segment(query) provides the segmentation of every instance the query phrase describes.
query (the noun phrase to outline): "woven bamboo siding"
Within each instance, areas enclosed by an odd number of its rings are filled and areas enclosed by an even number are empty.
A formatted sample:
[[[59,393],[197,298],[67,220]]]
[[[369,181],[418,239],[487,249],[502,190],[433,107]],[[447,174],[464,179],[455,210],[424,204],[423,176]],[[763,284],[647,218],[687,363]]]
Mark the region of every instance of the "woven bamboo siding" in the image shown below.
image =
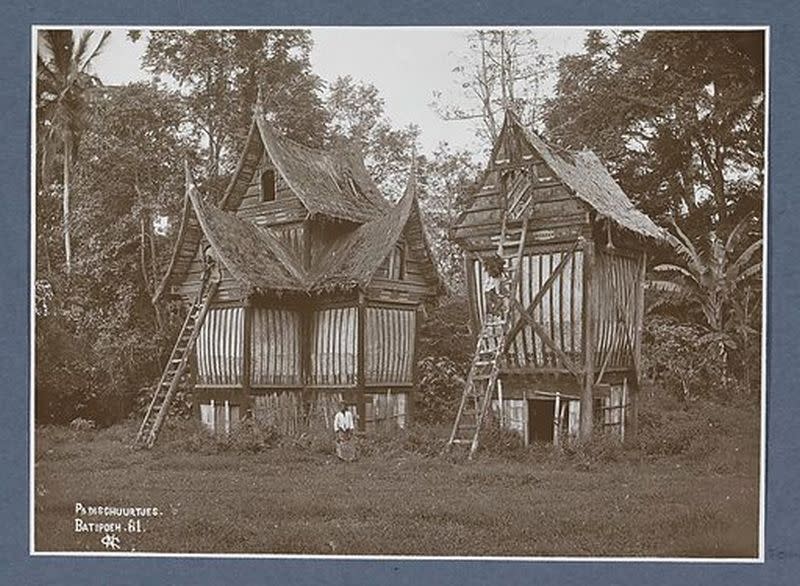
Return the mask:
[[[210,309],[199,332],[196,347],[198,385],[241,385],[241,379],[243,352],[243,311],[241,307],[235,308],[226,308]]]
[[[312,324],[312,344],[309,379],[311,385],[354,385],[356,381],[357,343],[357,307],[342,307],[322,310],[314,313]]]
[[[598,367],[622,367],[630,364],[636,331],[636,289],[640,286],[639,275],[640,260],[615,254],[597,254],[593,298],[596,305],[595,359]]]
[[[366,312],[365,337],[365,379],[367,384],[385,383],[394,384],[410,384],[412,380],[414,350],[415,314],[413,310],[378,307],[367,307]]]
[[[582,345],[583,260],[581,251],[577,251],[534,309],[533,318],[543,326],[558,347],[571,357],[580,357]],[[509,355],[509,367],[554,367],[558,365],[554,353],[528,325],[520,330],[511,347]],[[544,283],[559,264],[565,251],[523,256],[520,290],[517,297],[526,309]],[[483,286],[485,275],[482,263],[476,260],[472,264],[475,290],[471,295],[478,316],[482,323],[485,310],[485,303]]]
[[[299,313],[293,311],[280,309],[253,308],[252,338],[251,347],[251,386],[277,386],[301,384],[300,350],[300,325],[301,321]]]

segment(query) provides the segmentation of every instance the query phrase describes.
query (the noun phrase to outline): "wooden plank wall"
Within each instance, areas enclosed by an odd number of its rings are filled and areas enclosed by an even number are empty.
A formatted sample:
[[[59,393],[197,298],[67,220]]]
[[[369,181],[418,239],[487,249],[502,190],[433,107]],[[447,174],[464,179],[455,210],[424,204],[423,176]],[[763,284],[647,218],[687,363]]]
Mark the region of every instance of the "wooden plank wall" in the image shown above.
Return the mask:
[[[187,300],[194,300],[198,292],[204,267],[202,256],[202,252],[208,243],[203,238],[196,250],[188,271],[184,279],[181,284],[177,286],[176,292]],[[221,275],[222,279],[217,289],[214,299],[219,302],[232,301],[237,301],[241,299],[242,295],[241,289],[237,281],[234,279],[225,266],[221,264]]]
[[[615,253],[597,251],[593,287],[593,301],[595,305],[596,326],[595,339],[595,363],[599,369],[604,365],[609,368],[630,366],[634,342],[638,325],[636,316],[637,288],[641,286],[639,274],[640,259]]]
[[[357,343],[357,307],[339,307],[315,311],[312,318],[310,369],[308,375],[309,385],[346,386],[356,385]]]
[[[532,233],[543,230],[550,231],[553,241],[573,239],[574,228],[585,226],[588,222],[587,206],[570,194],[562,184],[556,182],[529,186],[522,197],[515,191],[520,191],[520,186],[510,195],[515,199],[507,204],[512,205],[521,197],[524,202],[534,201],[530,227]],[[472,204],[454,230],[454,237],[464,240],[466,248],[473,250],[486,249],[496,246],[496,239],[501,231],[504,201],[498,185],[491,185],[476,194]]]
[[[237,386],[241,384],[241,380],[243,356],[243,307],[231,307],[229,308],[214,308],[209,310],[197,338],[196,349],[197,371],[197,384],[203,386]]]
[[[272,225],[302,220],[305,216],[305,208],[278,171],[264,154],[256,168],[249,179],[249,184],[237,212],[239,216],[247,218],[260,225]],[[275,201],[261,202],[260,177],[260,170],[270,169],[275,172],[276,188]]]
[[[582,318],[583,290],[583,254],[578,250],[555,281],[534,310],[533,318],[545,328],[558,347],[571,357],[580,357],[583,332]],[[536,254],[525,254],[522,259],[521,287],[517,297],[523,306],[527,307],[550,275],[558,265],[565,251],[555,251]],[[515,339],[509,353],[509,367],[557,367],[555,354],[543,342],[530,326],[524,326]],[[472,260],[472,278],[468,280],[472,288],[470,295],[478,319],[482,322],[485,310],[484,287],[485,274],[482,263],[478,260]]]
[[[367,384],[412,384],[414,351],[414,341],[416,328],[415,319],[415,311],[411,309],[380,307],[366,307],[365,339],[365,380]]]
[[[251,353],[251,386],[273,386],[300,385],[302,381],[300,361],[301,326],[301,317],[299,312],[285,309],[272,309],[253,307]]]
[[[408,414],[408,397],[406,392],[394,392],[390,388],[384,393],[367,394],[365,408],[365,425],[366,431],[390,431],[399,428],[405,428]]]

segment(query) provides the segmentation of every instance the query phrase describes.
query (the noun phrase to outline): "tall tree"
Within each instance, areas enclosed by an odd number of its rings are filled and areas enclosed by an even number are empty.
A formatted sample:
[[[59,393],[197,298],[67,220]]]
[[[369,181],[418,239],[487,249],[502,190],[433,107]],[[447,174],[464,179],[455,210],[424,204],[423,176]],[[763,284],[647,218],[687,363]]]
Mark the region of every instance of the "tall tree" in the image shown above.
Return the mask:
[[[37,401],[37,417],[44,420],[80,416],[106,423],[128,414],[139,389],[151,383],[160,371],[159,360],[174,342],[176,316],[170,311],[159,312],[152,302],[153,287],[164,272],[177,226],[165,220],[178,217],[183,198],[183,159],[196,149],[183,129],[185,112],[179,96],[142,84],[117,87],[100,87],[87,92],[90,105],[73,179],[77,194],[72,209],[74,241],[81,251],[74,261],[73,272],[69,280],[54,279],[37,285],[49,311],[37,316]],[[51,196],[43,191],[37,199],[37,214],[42,209],[39,230],[56,229],[49,221]],[[38,266],[46,266],[45,248],[37,248]]]
[[[654,217],[676,216],[696,235],[726,223],[728,230],[745,211],[760,207],[763,176],[764,80],[763,33],[759,31],[683,31],[615,32],[591,31],[587,37],[584,53],[561,59],[556,95],[548,105],[547,126],[550,137],[564,146],[574,148],[591,147],[610,163],[623,187]]]
[[[264,109],[273,116],[276,128],[305,144],[320,144],[324,135],[326,119],[320,95],[321,80],[311,72],[309,56],[313,41],[308,30],[265,30],[175,30],[153,31],[149,34],[143,60],[145,67],[157,75],[170,77],[180,87],[189,115],[189,125],[202,139],[208,150],[208,174],[213,180],[232,169],[235,157],[241,151],[252,115],[252,107],[261,88]]]
[[[357,147],[364,156],[366,165],[373,179],[389,199],[395,200],[399,198],[404,188],[414,148],[420,133],[419,128],[413,125],[398,129],[394,127],[385,112],[385,102],[374,85],[356,81],[350,75],[336,78],[330,85],[324,101],[329,115],[329,141],[335,145],[339,143]]]
[[[463,62],[453,70],[459,80],[460,92],[455,104],[449,102],[442,91],[434,92],[434,106],[446,120],[475,120],[479,123],[477,133],[489,149],[500,133],[505,108],[512,108],[525,123],[531,126],[539,126],[542,122],[539,111],[543,101],[543,84],[554,68],[551,56],[540,50],[536,36],[529,30],[496,30],[478,30],[468,36],[468,52],[463,58]],[[465,98],[470,105],[466,107],[459,105]]]
[[[72,260],[70,216],[70,192],[73,163],[86,122],[86,90],[100,82],[90,72],[90,66],[104,48],[110,32],[104,31],[93,45],[94,31],[84,31],[77,39],[72,29],[40,30],[38,41],[37,66],[37,119],[40,125],[41,135],[40,165],[41,173],[40,180],[46,184],[50,158],[57,144],[61,148],[62,164],[62,216],[65,263],[67,273],[71,272]]]

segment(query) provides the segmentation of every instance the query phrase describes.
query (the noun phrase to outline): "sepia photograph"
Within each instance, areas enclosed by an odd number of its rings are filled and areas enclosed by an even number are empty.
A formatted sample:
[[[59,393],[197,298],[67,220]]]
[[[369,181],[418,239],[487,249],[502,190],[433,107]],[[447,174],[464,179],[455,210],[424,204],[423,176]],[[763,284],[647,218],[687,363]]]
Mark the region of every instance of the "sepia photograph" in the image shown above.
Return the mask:
[[[31,231],[30,554],[56,555],[457,559],[763,562],[764,558],[766,213],[767,209],[768,27],[72,27],[46,25],[31,30]]]

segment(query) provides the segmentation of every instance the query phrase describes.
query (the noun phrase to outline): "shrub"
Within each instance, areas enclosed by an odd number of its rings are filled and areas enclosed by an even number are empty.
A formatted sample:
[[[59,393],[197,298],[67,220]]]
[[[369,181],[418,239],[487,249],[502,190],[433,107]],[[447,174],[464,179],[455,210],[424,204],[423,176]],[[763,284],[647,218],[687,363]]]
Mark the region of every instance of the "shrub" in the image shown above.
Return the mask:
[[[418,390],[416,396],[415,411],[419,420],[425,423],[440,423],[451,421],[455,415],[463,390],[464,381],[463,370],[450,357],[436,356],[429,356],[422,359],[418,364]]]

